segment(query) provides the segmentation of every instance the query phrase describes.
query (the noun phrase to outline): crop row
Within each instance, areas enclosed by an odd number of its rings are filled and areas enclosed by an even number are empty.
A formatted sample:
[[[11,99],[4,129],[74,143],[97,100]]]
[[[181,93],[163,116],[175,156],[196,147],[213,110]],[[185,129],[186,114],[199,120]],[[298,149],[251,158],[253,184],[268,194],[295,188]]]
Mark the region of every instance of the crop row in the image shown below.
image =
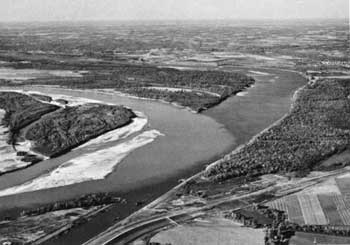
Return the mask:
[[[287,196],[269,203],[269,206],[275,209],[283,211],[287,214],[290,222],[302,225],[306,224],[307,225],[350,225],[350,205],[344,196],[337,194],[322,194],[318,195],[314,194],[297,194],[295,195]]]

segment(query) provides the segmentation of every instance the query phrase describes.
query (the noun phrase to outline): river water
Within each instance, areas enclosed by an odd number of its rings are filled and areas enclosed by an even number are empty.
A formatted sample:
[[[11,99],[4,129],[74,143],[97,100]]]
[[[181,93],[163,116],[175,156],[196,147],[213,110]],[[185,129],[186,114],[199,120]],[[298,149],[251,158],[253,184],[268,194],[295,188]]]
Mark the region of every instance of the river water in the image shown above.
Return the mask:
[[[241,71],[255,78],[256,82],[254,86],[243,92],[243,96],[237,96],[231,97],[219,105],[204,112],[203,114],[212,117],[218,122],[224,125],[227,130],[235,137],[237,144],[242,144],[246,142],[255,135],[279,119],[290,110],[291,103],[291,99],[295,91],[302,86],[306,84],[306,79],[298,73],[290,71],[274,69],[256,69],[232,68],[231,70]],[[264,75],[256,75],[254,71],[265,73]]]
[[[134,151],[121,162],[113,173],[103,180],[92,181],[48,190],[39,191],[0,198],[1,207],[12,206],[14,202],[18,206],[38,203],[44,203],[66,198],[70,198],[87,193],[105,191],[127,191],[145,185],[163,181],[171,175],[175,175],[217,155],[227,152],[235,143],[234,137],[220,124],[208,116],[197,115],[183,109],[176,108],[167,104],[118,96],[114,94],[105,94],[92,91],[73,91],[56,88],[27,88],[29,89],[52,94],[56,93],[99,100],[109,103],[121,104],[142,112],[149,118],[145,130],[155,129],[165,135],[158,138],[153,142]],[[24,170],[8,174],[0,177],[0,189],[20,184],[47,172],[72,158],[87,152],[82,148],[57,158],[42,162]]]
[[[269,74],[257,74],[248,69],[239,69],[256,78],[256,84],[245,92],[228,99],[219,105],[199,115],[165,104],[153,101],[141,100],[90,91],[72,91],[55,88],[41,88],[36,90],[45,93],[56,93],[89,98],[111,103],[123,104],[135,110],[143,112],[150,119],[146,129],[157,129],[166,136],[157,138],[154,142],[134,151],[119,164],[115,171],[103,180],[93,181],[62,187],[0,198],[0,208],[39,204],[77,196],[86,193],[102,191],[109,191],[120,192],[122,196],[129,200],[129,205],[123,206],[117,206],[108,212],[98,216],[90,222],[79,227],[55,240],[49,242],[46,244],[78,244],[95,235],[113,223],[116,217],[124,217],[137,209],[134,202],[139,200],[150,201],[168,190],[177,183],[178,179],[187,177],[204,168],[205,165],[217,159],[245,142],[288,112],[294,91],[306,83],[305,79],[297,73],[287,71],[259,69],[253,70]],[[61,157],[40,163],[32,167],[0,177],[0,189],[19,184],[36,177],[58,166],[65,161],[84,153],[83,149],[71,152]],[[228,68],[233,71],[238,68]]]

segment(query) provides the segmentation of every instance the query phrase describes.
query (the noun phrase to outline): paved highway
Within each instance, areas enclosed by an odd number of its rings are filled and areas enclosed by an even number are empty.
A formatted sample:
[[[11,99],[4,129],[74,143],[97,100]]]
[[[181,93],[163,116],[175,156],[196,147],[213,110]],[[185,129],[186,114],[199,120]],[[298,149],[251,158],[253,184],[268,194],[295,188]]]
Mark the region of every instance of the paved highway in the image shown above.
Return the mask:
[[[246,194],[237,196],[235,195],[231,196],[227,196],[211,202],[202,207],[196,208],[184,209],[176,212],[168,213],[155,217],[154,216],[140,221],[131,223],[127,225],[123,225],[117,224],[106,231],[88,241],[83,245],[124,245],[152,232],[157,231],[170,226],[174,226],[175,223],[193,219],[203,214],[203,212],[223,203],[263,194],[269,192],[283,189],[283,193],[287,194],[291,192],[299,191],[307,187],[312,186],[325,180],[326,178],[340,174],[343,174],[350,171],[350,167],[347,171],[341,170],[332,171],[327,174],[310,178],[303,179],[299,182],[289,183],[283,187],[283,185],[277,186],[272,186]],[[240,209],[247,205],[243,205],[235,209]],[[163,196],[158,200],[164,200]]]
[[[165,216],[155,219],[144,221],[138,223],[126,226],[122,226],[117,229],[107,231],[99,236],[92,239],[84,244],[85,245],[124,245],[133,241],[145,235],[157,230],[167,227],[176,225],[177,222],[181,222],[192,219],[196,216],[194,212],[192,215],[182,212],[182,213],[169,216]]]

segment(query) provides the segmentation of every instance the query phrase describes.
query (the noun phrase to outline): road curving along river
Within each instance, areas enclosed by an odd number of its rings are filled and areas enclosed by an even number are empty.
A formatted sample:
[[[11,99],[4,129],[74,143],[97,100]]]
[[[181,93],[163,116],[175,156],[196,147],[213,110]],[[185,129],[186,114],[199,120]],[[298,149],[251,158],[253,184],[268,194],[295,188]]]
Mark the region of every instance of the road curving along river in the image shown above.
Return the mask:
[[[14,203],[18,206],[24,206],[73,197],[89,192],[110,191],[120,192],[122,196],[128,199],[128,205],[116,206],[106,213],[97,216],[89,222],[78,227],[54,240],[50,241],[44,244],[80,244],[105,229],[113,223],[117,217],[122,218],[139,208],[135,206],[135,202],[142,200],[148,202],[175,186],[179,179],[187,177],[203,169],[205,165],[217,159],[245,142],[288,112],[294,91],[306,83],[306,79],[297,73],[287,71],[267,69],[239,69],[256,78],[256,84],[246,91],[228,99],[219,105],[201,114],[194,114],[189,111],[154,101],[134,99],[111,94],[94,91],[76,91],[47,87],[35,88],[26,87],[30,90],[36,90],[44,93],[59,94],[89,98],[111,103],[123,104],[137,111],[143,112],[149,120],[144,130],[150,130],[155,129],[166,136],[159,137],[149,144],[135,150],[124,159],[106,179],[86,182],[68,186],[5,197],[0,197],[0,209],[6,207],[12,207]],[[42,162],[32,167],[0,177],[0,190],[23,183],[50,171],[66,161],[84,153],[84,147],[57,158]],[[100,147],[108,147],[108,143]]]

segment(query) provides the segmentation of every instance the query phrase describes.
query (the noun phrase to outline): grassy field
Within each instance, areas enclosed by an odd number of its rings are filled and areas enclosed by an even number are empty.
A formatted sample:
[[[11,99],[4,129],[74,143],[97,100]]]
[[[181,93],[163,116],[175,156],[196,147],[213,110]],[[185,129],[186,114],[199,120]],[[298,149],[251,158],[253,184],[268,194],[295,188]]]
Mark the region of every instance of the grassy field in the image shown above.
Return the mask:
[[[243,227],[229,220],[218,218],[212,218],[199,221],[193,224],[181,225],[169,230],[161,232],[152,238],[151,242],[157,242],[162,244],[183,245],[193,245],[197,244],[206,245],[262,245],[264,242],[264,235],[263,230]]]
[[[295,236],[291,239],[290,244],[291,245],[314,245],[314,241],[316,240],[317,244],[320,245],[330,245],[328,244],[337,245],[345,245],[350,244],[350,238],[348,237],[329,236],[327,235],[313,234],[309,233],[297,232]]]

